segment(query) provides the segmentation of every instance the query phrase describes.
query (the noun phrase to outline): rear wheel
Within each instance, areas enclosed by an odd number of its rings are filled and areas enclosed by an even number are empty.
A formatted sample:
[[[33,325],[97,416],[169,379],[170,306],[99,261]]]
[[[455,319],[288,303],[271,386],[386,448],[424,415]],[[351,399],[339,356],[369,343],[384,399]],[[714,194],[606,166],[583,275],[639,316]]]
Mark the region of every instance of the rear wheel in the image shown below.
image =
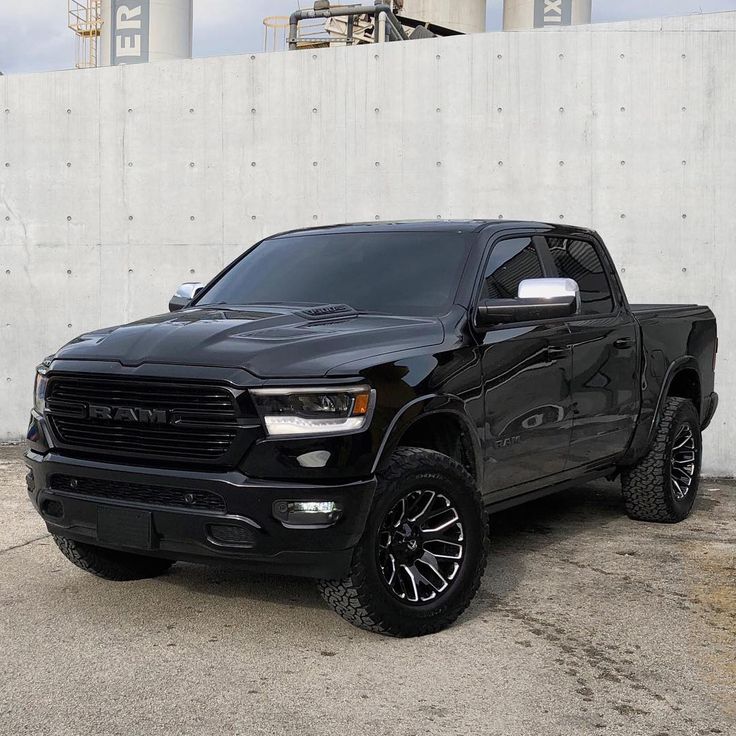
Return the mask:
[[[434,633],[451,625],[470,603],[478,589],[485,567],[488,543],[488,521],[480,496],[472,477],[456,462],[443,454],[423,449],[403,448],[394,453],[386,469],[380,474],[376,498],[362,539],[354,553],[349,576],[342,580],[322,580],[319,585],[323,599],[341,616],[358,627],[393,636],[408,637]]]
[[[129,581],[156,577],[162,575],[175,563],[171,560],[142,556],[103,548],[75,541],[64,537],[54,536],[53,539],[65,557],[79,568],[96,576],[113,581]]]
[[[684,520],[690,513],[697,495],[702,453],[702,445],[698,413],[692,402],[682,398],[671,397],[667,400],[651,448],[637,465],[622,474],[622,485],[625,507],[628,515],[633,519],[645,521],[673,523]]]

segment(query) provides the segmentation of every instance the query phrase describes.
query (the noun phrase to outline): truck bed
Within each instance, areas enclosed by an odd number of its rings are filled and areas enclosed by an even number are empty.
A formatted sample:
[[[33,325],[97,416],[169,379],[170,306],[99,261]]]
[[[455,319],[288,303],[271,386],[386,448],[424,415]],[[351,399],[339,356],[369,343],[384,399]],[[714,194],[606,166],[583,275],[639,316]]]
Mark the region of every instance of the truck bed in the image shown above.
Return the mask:
[[[689,313],[693,310],[704,309],[708,308],[696,304],[631,304],[630,308],[633,314],[638,315],[652,315],[664,312],[681,311],[684,313]]]
[[[680,368],[693,368],[693,380],[700,381],[699,392],[705,400],[697,407],[701,413],[701,420],[705,421],[710,404],[710,396],[714,389],[714,355],[717,348],[716,319],[709,307],[695,304],[636,304],[629,306],[641,329],[642,339],[644,381],[642,387],[642,401],[640,424],[645,425],[654,419],[661,391],[669,379],[668,375],[675,364]]]

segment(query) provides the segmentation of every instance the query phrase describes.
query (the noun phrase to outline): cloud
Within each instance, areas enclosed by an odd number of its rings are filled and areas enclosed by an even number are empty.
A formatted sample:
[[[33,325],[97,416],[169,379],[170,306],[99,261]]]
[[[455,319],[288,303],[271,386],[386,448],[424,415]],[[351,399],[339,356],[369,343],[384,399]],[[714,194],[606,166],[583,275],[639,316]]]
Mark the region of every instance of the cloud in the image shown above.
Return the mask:
[[[211,56],[228,54],[249,53],[263,50],[264,34],[263,17],[275,15],[289,16],[298,6],[297,0],[224,0],[195,0],[194,37],[195,56]],[[302,8],[311,6],[302,1]]]
[[[11,73],[73,68],[75,62],[73,33],[67,27],[67,4],[56,0],[38,0],[23,3],[0,0],[0,72]]]
[[[29,2],[15,2],[0,0],[0,69],[6,73],[15,73],[73,68],[74,64],[74,35],[67,27],[67,8],[64,0],[33,0]],[[253,52],[263,50],[264,30],[262,19],[269,15],[288,15],[299,6],[310,7],[312,0],[195,0],[194,56],[210,56]],[[678,15],[696,12],[711,12],[736,9],[736,0],[652,0],[643,3],[639,0],[593,0],[594,20],[599,22],[667,15]],[[501,27],[503,0],[488,0],[488,28],[495,31]]]

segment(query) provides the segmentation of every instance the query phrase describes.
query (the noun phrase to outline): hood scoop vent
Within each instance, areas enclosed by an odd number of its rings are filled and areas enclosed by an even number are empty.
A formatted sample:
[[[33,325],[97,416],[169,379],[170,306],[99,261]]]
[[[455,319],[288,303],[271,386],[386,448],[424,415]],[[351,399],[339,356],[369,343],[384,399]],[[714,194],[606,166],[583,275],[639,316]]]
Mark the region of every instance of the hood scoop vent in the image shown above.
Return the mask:
[[[306,309],[295,313],[298,316],[310,321],[330,321],[338,318],[353,317],[358,315],[358,311],[346,304],[330,304]]]

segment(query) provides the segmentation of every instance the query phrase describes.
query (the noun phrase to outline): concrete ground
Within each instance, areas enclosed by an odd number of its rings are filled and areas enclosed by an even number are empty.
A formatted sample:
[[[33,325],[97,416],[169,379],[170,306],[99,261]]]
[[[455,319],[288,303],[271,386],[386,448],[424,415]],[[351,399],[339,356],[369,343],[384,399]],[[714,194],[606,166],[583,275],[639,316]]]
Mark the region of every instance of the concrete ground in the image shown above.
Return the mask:
[[[736,733],[736,483],[704,481],[697,508],[689,521],[673,527],[630,522],[622,513],[617,486],[608,483],[583,487],[492,518],[493,544],[488,571],[476,602],[454,627],[436,636],[413,640],[393,640],[356,630],[326,609],[309,581],[263,576],[179,564],[164,578],[138,583],[108,583],[81,572],[62,557],[27,501],[19,448],[0,448],[0,734],[88,735],[178,734],[273,734],[500,735],[568,736],[579,734],[674,736]]]

